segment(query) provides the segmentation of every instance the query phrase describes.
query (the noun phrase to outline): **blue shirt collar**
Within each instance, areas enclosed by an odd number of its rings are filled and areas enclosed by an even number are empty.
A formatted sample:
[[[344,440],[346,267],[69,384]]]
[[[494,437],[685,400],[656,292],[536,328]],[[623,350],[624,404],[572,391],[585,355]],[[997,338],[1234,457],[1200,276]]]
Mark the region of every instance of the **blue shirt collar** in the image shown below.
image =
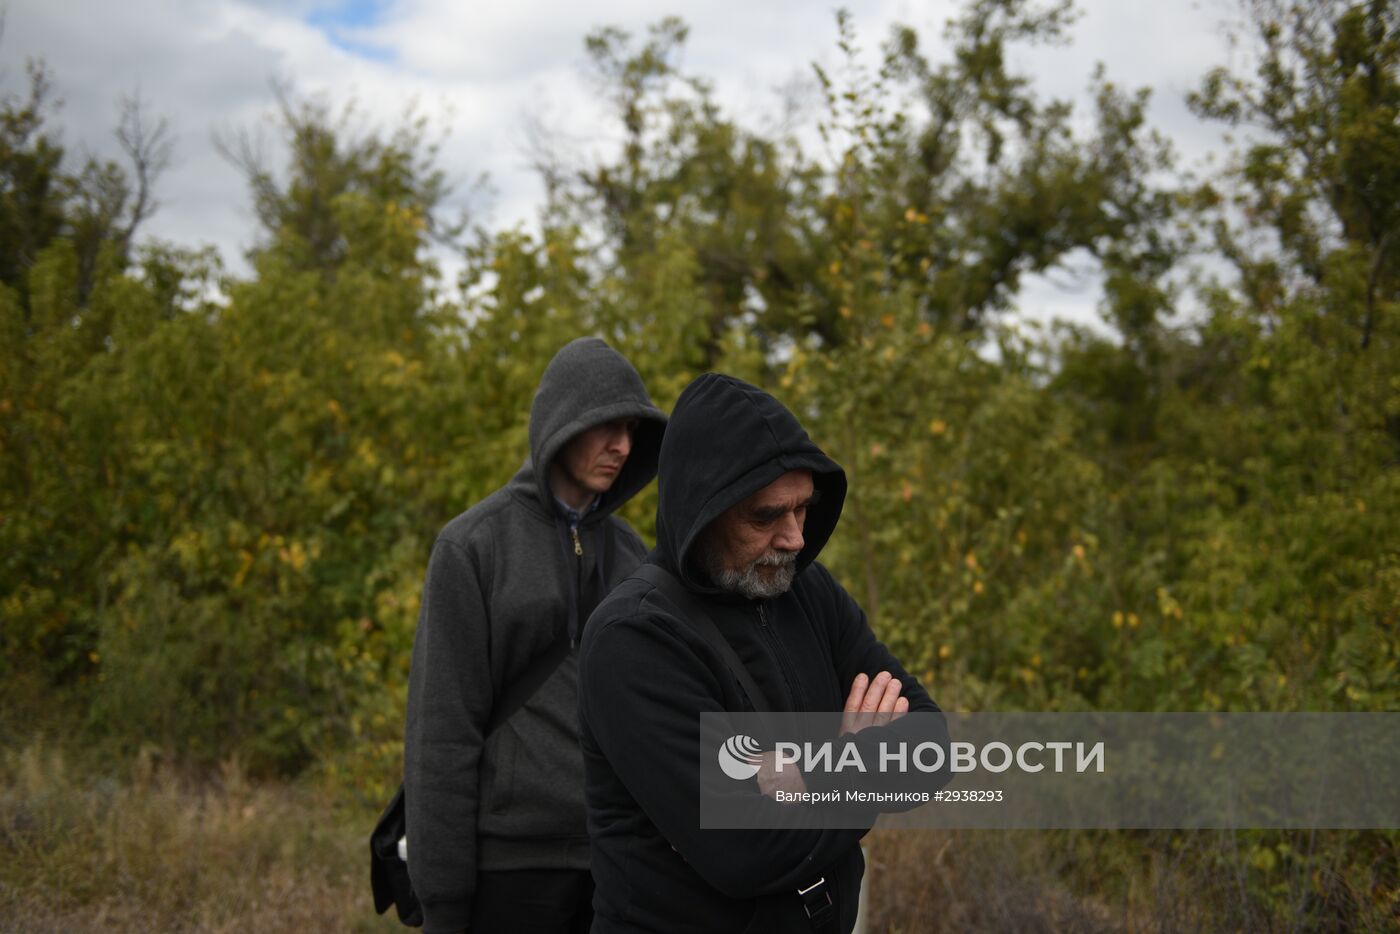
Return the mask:
[[[581,522],[583,518],[598,508],[601,497],[595,495],[590,503],[581,513],[556,496],[555,501],[558,510],[567,520],[571,527],[576,526]]]

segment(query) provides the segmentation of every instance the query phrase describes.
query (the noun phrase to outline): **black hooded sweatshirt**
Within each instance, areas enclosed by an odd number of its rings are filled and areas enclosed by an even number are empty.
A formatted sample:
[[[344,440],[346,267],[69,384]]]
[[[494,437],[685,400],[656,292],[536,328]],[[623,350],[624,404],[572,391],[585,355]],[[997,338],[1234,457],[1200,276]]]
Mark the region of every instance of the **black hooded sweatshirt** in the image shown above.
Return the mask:
[[[612,512],[649,482],[655,473],[665,415],[654,407],[637,372],[626,359],[598,338],[579,338],[562,348],[547,367],[532,404],[529,431],[531,457],[507,485],[449,522],[434,544],[424,585],[411,669],[405,742],[405,787],[409,873],[425,914],[425,932],[462,930],[469,922],[478,869],[588,869],[589,859],[582,790],[582,764],[577,741],[576,656],[571,653],[523,706],[486,738],[485,730],[505,686],[587,616],[605,592],[634,570],[646,552],[640,537]],[[639,418],[629,458],[610,489],[572,530],[557,507],[549,486],[550,465],[569,440],[588,428],[619,418]]]
[[[601,603],[587,623],[580,656],[580,730],[595,884],[595,934],[628,931],[703,932],[812,931],[796,889],[825,876],[843,932],[853,928],[863,867],[858,830],[700,830],[699,825],[699,713],[752,709],[725,663],[662,594],[635,577],[623,582]],[[935,703],[871,632],[861,608],[815,559],[836,527],[846,491],[845,474],[811,441],[794,416],[769,394],[731,377],[707,373],[687,387],[670,418],[659,458],[658,547],[646,558],[676,575],[708,611],[767,699],[778,708],[802,712],[840,711],[855,675],[889,671],[901,680],[912,711],[937,711]],[[820,499],[808,509],[796,579],[787,594],[760,602],[739,598],[715,588],[691,554],[698,535],[723,511],[793,470],[809,470]]]

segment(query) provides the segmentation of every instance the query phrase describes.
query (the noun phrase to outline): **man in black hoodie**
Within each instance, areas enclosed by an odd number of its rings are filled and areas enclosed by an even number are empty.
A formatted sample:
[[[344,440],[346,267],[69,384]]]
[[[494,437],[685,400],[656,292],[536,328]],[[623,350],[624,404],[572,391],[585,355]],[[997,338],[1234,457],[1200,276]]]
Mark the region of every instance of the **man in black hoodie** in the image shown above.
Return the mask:
[[[626,359],[597,338],[580,338],[562,348],[547,367],[532,404],[529,429],[530,457],[508,484],[451,521],[434,543],[425,582],[411,668],[405,748],[405,790],[409,873],[424,913],[424,931],[587,931],[591,917],[591,885],[577,728],[577,644],[579,627],[602,597],[640,563],[646,548],[632,528],[611,513],[653,478],[666,417],[654,407],[637,372]],[[533,680],[539,685],[524,698],[518,688]]]
[[[699,827],[699,714],[755,709],[722,655],[663,590],[635,576],[614,589],[590,618],[580,655],[580,726],[596,889],[594,932],[849,931],[854,924],[864,863],[858,842],[865,831],[801,829],[703,830]],[[845,473],[811,441],[793,414],[769,394],[731,377],[706,373],[684,390],[668,424],[660,455],[656,548],[646,559],[678,578],[686,600],[706,611],[767,703],[787,711],[938,711],[937,706],[872,633],[859,606],[815,559],[837,525],[846,490]]]

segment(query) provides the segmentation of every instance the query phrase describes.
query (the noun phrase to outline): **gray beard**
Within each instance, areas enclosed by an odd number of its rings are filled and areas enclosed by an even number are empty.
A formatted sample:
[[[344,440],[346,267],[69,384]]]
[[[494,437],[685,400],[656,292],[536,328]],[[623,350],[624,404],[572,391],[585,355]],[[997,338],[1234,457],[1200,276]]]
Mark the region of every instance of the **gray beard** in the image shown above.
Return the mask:
[[[735,571],[724,568],[717,553],[712,549],[706,548],[703,555],[705,568],[714,583],[723,590],[751,599],[766,599],[778,596],[789,590],[795,577],[797,554],[789,552],[773,552],[760,558],[741,571]],[[774,567],[778,569],[772,578],[766,579],[759,574],[759,567]]]

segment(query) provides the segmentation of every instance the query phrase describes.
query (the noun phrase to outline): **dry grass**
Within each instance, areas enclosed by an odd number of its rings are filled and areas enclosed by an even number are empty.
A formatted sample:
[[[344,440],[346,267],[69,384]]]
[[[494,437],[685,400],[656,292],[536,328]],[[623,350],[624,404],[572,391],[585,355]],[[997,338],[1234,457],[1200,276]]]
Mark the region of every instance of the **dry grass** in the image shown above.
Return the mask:
[[[374,817],[339,818],[329,805],[304,789],[249,784],[235,764],[227,764],[218,775],[196,781],[143,755],[125,778],[91,777],[57,751],[33,746],[0,760],[0,914],[0,931],[50,932],[95,931],[287,932],[400,930],[398,923],[374,916],[369,895],[366,835]]]
[[[369,891],[366,836],[376,814],[341,810],[307,787],[249,782],[234,762],[213,775],[193,776],[141,755],[119,778],[78,762],[51,747],[34,745],[0,756],[0,932],[145,931],[217,932],[400,931],[398,921],[374,915]],[[1250,880],[1240,836],[1226,833],[1171,834],[898,830],[878,830],[868,837],[866,934],[959,932],[1384,931],[1400,929],[1400,890],[1396,887],[1398,834],[1335,836],[1263,888]]]
[[[1063,859],[1049,852],[1038,834],[905,830],[877,830],[867,838],[867,931],[871,934],[906,934],[914,932],[1005,931],[1034,932],[1126,931],[1134,929],[1125,907],[1070,892],[1060,878]]]
[[[1240,835],[1232,832],[953,831],[885,829],[867,836],[867,934],[896,934],[982,931],[1053,932],[1130,932],[1134,934],[1181,932],[1400,931],[1400,891],[1397,887],[1396,834],[1295,834],[1283,840],[1310,847],[1292,866],[1259,879]]]

